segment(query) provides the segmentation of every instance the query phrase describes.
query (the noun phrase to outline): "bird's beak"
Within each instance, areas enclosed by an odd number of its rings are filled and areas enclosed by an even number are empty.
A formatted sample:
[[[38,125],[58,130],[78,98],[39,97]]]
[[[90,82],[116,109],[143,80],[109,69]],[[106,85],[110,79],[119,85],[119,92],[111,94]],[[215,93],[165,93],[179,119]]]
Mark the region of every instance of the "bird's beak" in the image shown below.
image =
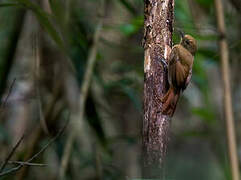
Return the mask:
[[[182,30],[178,29],[177,30],[177,31],[183,40],[185,34],[184,33]]]

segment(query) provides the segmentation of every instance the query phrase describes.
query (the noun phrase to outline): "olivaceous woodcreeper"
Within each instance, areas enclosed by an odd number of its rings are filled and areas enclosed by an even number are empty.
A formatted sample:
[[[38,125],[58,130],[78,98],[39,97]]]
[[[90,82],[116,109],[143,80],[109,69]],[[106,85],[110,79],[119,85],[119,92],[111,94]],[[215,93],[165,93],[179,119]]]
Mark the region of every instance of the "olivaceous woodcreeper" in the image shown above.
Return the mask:
[[[177,103],[181,92],[185,90],[189,83],[191,79],[192,73],[192,68],[194,60],[194,56],[197,50],[197,43],[195,39],[190,35],[184,35],[184,34],[180,32],[181,36],[181,40],[179,44],[174,45],[171,51],[170,55],[168,59],[168,76],[169,88],[167,92],[162,98],[161,100],[163,104],[162,106],[162,110],[163,114],[166,114],[170,116],[173,116],[176,106]]]

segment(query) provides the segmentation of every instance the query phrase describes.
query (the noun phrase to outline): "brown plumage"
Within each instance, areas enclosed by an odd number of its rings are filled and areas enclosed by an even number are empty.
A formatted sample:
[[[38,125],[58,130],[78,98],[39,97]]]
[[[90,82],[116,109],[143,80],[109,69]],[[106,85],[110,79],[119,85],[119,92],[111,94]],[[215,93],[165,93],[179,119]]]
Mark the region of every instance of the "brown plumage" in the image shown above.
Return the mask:
[[[170,87],[168,91],[162,99],[163,105],[162,109],[164,114],[168,115],[173,116],[180,93],[186,88],[190,81],[192,74],[192,69],[194,58],[195,53],[197,49],[196,41],[193,37],[189,35],[184,35],[186,36],[182,36],[181,42],[173,47],[169,58],[168,69],[168,79]]]

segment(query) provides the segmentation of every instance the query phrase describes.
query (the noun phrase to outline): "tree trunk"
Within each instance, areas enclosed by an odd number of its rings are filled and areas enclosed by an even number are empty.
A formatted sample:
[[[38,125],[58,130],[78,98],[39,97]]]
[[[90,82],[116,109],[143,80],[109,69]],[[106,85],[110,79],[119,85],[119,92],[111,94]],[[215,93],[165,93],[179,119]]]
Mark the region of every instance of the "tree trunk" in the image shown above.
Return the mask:
[[[167,151],[167,144],[171,117],[167,116],[162,113],[162,107],[161,98],[164,96],[168,89],[168,78],[167,71],[162,61],[167,61],[168,58],[171,51],[173,26],[174,0],[145,0],[144,14],[145,18],[144,27],[144,36],[143,43],[145,51],[144,64],[144,108],[143,131],[143,165],[142,174],[144,178],[161,178],[163,175],[163,161]]]

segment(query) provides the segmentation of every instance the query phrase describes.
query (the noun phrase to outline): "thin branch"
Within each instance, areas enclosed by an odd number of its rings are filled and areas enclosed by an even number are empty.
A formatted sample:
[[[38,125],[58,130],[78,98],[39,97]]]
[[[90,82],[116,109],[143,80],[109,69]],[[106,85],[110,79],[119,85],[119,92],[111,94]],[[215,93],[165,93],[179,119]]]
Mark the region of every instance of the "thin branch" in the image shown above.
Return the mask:
[[[237,149],[235,133],[234,122],[232,106],[231,92],[230,79],[229,56],[227,41],[226,36],[226,29],[225,24],[223,7],[222,0],[215,0],[216,16],[218,28],[220,35],[219,45],[220,47],[222,71],[224,90],[224,108],[225,112],[226,128],[227,137],[228,145],[228,149],[231,167],[232,176],[233,180],[239,180],[240,175],[239,174],[239,166],[237,153]]]
[[[14,147],[13,147],[11,151],[2,165],[0,169],[0,173],[1,172],[3,171],[5,167],[8,163],[11,157],[12,157],[16,150],[19,146],[24,138],[24,135],[22,135],[22,136],[18,141]]]
[[[14,85],[16,80],[16,78],[14,78],[10,86],[7,96],[3,102],[1,103],[0,108],[0,109],[4,108],[8,100],[9,96],[10,96]]]
[[[30,158],[27,162],[31,162],[32,161],[37,157],[38,157],[39,153],[40,154],[47,149],[47,147],[51,145],[58,137],[62,135],[62,134],[66,128],[69,122],[69,117],[65,125],[64,126],[55,137],[50,140],[41,150]]]
[[[18,164],[16,165],[22,164],[28,166],[49,166],[47,164],[37,163],[30,163],[22,161],[16,161],[10,160],[6,163],[9,164],[16,164],[14,165]]]
[[[66,123],[63,128],[59,131],[57,135],[51,139],[48,143],[35,154],[25,162],[19,163],[19,165],[15,167],[5,171],[1,173],[0,172],[0,177],[3,176],[7,175],[11,173],[13,173],[19,170],[24,166],[26,165],[31,166],[30,163],[35,159],[49,147],[58,137],[62,135],[62,134],[66,128],[69,122],[69,117]],[[36,163],[35,164],[36,166]]]
[[[55,123],[57,119],[56,117],[52,115],[55,108],[56,108],[57,102],[61,94],[61,87],[60,89],[61,83],[61,79],[59,79],[56,83],[54,87],[55,92],[54,90],[53,96],[50,101],[47,105],[46,109],[44,113],[44,118],[47,119],[50,124],[51,124]],[[43,128],[40,126],[39,126],[35,128],[34,132],[35,132],[32,139],[29,143],[26,154],[24,155],[24,159],[25,161],[29,159],[33,154],[33,149],[34,151],[35,147],[41,138],[43,134]],[[28,167],[24,166],[19,173],[17,179],[22,180],[20,179],[24,179],[27,168]]]
[[[12,67],[14,63],[14,56],[16,55],[16,51],[19,38],[23,28],[22,28],[24,23],[23,22],[26,10],[19,10],[15,16],[14,25],[14,26],[11,31],[11,34],[8,39],[7,44],[7,49],[6,56],[5,60],[4,65],[1,70],[0,81],[0,96],[1,98],[6,88],[6,86],[9,74]]]
[[[100,15],[100,18],[95,30],[94,38],[92,46],[90,49],[87,61],[86,70],[84,75],[83,82],[80,92],[80,98],[79,107],[80,109],[79,114],[79,118],[82,123],[84,116],[85,103],[87,98],[87,97],[90,84],[96,60],[98,42],[99,42],[103,21]],[[72,145],[77,134],[75,127],[70,133],[67,139],[66,145],[65,146],[64,153],[62,158],[61,163],[59,174],[60,179],[64,178],[65,173],[69,160],[72,149]],[[101,7],[101,11],[105,10],[104,9],[104,0],[102,0]]]
[[[21,161],[8,161],[8,164],[21,164],[27,166],[49,166],[47,164],[37,163],[33,163]]]
[[[34,34],[33,39],[33,51],[35,59],[35,68],[34,78],[35,88],[37,104],[39,112],[40,123],[43,129],[46,134],[49,134],[49,129],[48,129],[46,120],[43,114],[42,103],[41,104],[40,87],[39,83],[40,75],[40,45],[39,38],[38,34]]]
[[[12,173],[17,171],[23,167],[23,165],[18,165],[20,166],[17,166],[8,170],[4,171],[5,172],[0,173],[0,177],[3,176],[5,176]]]

